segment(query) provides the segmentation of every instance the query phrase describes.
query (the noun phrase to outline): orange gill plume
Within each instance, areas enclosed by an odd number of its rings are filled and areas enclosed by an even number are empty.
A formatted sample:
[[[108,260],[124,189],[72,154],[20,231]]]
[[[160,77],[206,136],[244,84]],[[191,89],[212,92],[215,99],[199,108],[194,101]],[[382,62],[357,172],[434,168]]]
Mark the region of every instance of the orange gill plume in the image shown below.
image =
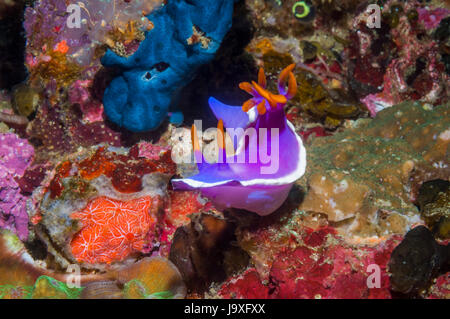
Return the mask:
[[[297,84],[296,79],[292,71],[295,67],[295,64],[291,64],[281,71],[278,82],[278,89],[280,94],[284,95],[287,99],[291,99],[296,95],[297,91]],[[287,92],[285,91],[286,81],[288,85],[288,89]]]
[[[242,104],[242,111],[247,112],[256,105],[257,109],[259,115],[264,115],[266,112],[265,101],[269,104],[271,108],[277,108],[279,105],[284,106],[287,102],[287,101],[295,96],[297,92],[297,83],[294,75],[292,71],[295,67],[295,64],[292,64],[281,71],[278,83],[279,94],[274,94],[267,90],[267,82],[263,67],[260,68],[258,74],[258,84],[254,81],[250,82],[243,82],[239,84],[240,88],[253,96]],[[285,87],[287,83],[287,92]]]

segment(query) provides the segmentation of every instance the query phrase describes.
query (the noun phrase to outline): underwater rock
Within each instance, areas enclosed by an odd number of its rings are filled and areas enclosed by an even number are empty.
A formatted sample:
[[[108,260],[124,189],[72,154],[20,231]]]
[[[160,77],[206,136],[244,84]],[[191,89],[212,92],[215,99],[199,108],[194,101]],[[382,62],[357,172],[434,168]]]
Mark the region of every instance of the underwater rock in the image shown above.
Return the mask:
[[[231,26],[234,0],[210,0],[207,5],[201,1],[170,1],[147,16],[154,26],[151,30],[145,32],[145,39],[134,54],[128,57],[121,57],[109,49],[102,59],[102,65],[110,67],[118,67],[122,73],[112,81],[105,91],[103,99],[106,114],[111,121],[134,132],[148,131],[157,129],[167,116],[176,91],[192,79],[198,67],[212,60],[221,43],[224,36]],[[178,112],[168,115],[173,123],[182,123],[182,115]]]
[[[309,160],[305,178],[300,179],[299,184],[308,189],[303,203],[298,207],[302,210],[325,214],[349,240],[360,240],[374,236],[382,237],[394,233],[404,234],[413,224],[421,221],[417,207],[413,204],[421,184],[427,181],[440,178],[446,180],[449,175],[448,150],[449,106],[443,105],[430,109],[419,103],[404,103],[379,112],[373,121],[357,121],[354,128],[347,129],[330,137],[315,139],[308,148]]]
[[[104,143],[114,146],[125,146],[130,144],[126,137],[123,133],[116,131],[102,121],[96,121],[91,123],[80,121],[79,114],[72,109],[67,109],[57,106],[50,106],[47,102],[38,108],[36,116],[27,128],[27,133],[31,142],[36,147],[39,161],[48,161],[65,154],[75,152],[80,146],[84,147],[88,147]]]
[[[40,99],[38,92],[34,89],[24,84],[18,84],[14,89],[12,99],[12,104],[17,113],[23,116],[28,116],[32,114],[36,109]]]
[[[221,281],[226,278],[225,271],[223,267],[223,252],[229,245],[233,237],[234,226],[225,219],[219,214],[210,212],[197,214],[192,216],[190,224],[177,229],[174,235],[170,251],[169,258],[177,267],[181,273],[188,288],[195,291],[202,291],[213,281]]]
[[[407,233],[405,237],[399,245],[393,251],[389,262],[390,282],[393,290],[405,294],[417,294],[428,288],[431,284],[431,280],[437,276],[440,270],[449,265],[449,245],[439,245],[435,240],[431,232],[424,226],[417,226]]]
[[[233,277],[220,287],[218,293],[222,298],[231,299],[269,299],[269,287],[265,286],[262,282],[257,272],[254,268],[250,268],[238,276]]]
[[[80,109],[83,115],[83,121],[90,123],[100,121],[103,119],[103,106],[101,102],[94,99],[88,89],[93,85],[93,81],[87,80],[76,80],[69,89],[69,100],[73,105],[77,105]]]
[[[417,9],[418,15],[418,20],[422,23],[423,23],[427,30],[428,29],[433,29],[437,27],[443,18],[447,18],[450,14],[450,10],[449,10],[445,8],[436,8],[431,10],[428,8],[419,8]]]

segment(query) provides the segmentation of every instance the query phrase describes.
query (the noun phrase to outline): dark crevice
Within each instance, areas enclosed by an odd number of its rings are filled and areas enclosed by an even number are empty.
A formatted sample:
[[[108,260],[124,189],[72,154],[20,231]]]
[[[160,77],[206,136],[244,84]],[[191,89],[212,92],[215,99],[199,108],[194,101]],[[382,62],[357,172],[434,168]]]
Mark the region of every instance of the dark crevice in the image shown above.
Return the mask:
[[[25,32],[23,26],[24,17],[25,1],[15,1],[13,5],[0,4],[0,81],[0,89],[5,89],[9,90],[15,85],[24,81],[27,76],[27,70],[24,63],[25,61],[25,47],[26,43]]]

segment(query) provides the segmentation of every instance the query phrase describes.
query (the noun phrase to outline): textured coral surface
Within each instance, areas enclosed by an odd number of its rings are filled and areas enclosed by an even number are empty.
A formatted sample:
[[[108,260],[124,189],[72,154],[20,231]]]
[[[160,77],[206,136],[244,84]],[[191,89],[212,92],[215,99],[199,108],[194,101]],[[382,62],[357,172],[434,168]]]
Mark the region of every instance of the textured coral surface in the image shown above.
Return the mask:
[[[133,252],[144,250],[146,236],[155,222],[155,218],[150,214],[152,205],[152,197],[144,197],[124,202],[105,197],[99,197],[90,202],[83,210],[72,214],[71,218],[79,220],[83,225],[82,230],[74,236],[71,242],[72,253],[78,261],[92,263],[110,262],[124,259]]]

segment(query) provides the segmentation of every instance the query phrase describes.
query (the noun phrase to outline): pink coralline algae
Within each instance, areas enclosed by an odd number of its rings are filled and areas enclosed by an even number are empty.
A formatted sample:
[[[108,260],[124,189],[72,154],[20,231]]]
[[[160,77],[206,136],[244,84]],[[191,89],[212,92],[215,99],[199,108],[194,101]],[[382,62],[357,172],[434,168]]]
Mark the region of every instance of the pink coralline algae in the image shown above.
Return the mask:
[[[433,29],[437,27],[441,21],[441,20],[450,15],[450,10],[449,10],[445,8],[438,8],[431,10],[429,10],[425,8],[418,8],[417,10],[419,17],[419,21],[421,21],[427,29]]]
[[[28,215],[26,209],[26,203],[27,197],[22,194],[18,181],[24,175],[25,171],[32,161],[34,156],[34,148],[25,140],[21,139],[14,134],[10,133],[0,134],[0,228],[4,229],[8,229],[16,233],[21,240],[26,240],[28,236]]]
[[[92,85],[93,80],[76,80],[72,85],[69,90],[69,101],[74,105],[78,105],[83,115],[83,121],[89,123],[100,121],[102,121],[103,109],[103,105],[99,100],[93,99],[89,90]]]
[[[219,290],[219,295],[225,298],[271,298],[294,299],[357,299],[361,298],[376,299],[391,298],[389,279],[387,265],[391,252],[400,241],[401,236],[394,236],[385,242],[374,247],[352,247],[345,244],[332,227],[323,227],[316,230],[306,227],[300,231],[300,238],[294,235],[290,238],[292,242],[275,254],[268,276],[255,268],[250,268],[241,274],[231,278],[224,283]],[[369,276],[377,271],[380,276]],[[300,241],[303,244],[294,244]]]

